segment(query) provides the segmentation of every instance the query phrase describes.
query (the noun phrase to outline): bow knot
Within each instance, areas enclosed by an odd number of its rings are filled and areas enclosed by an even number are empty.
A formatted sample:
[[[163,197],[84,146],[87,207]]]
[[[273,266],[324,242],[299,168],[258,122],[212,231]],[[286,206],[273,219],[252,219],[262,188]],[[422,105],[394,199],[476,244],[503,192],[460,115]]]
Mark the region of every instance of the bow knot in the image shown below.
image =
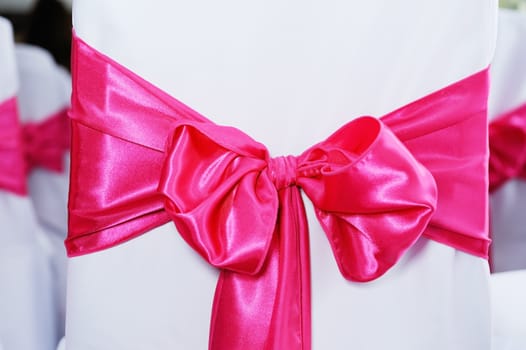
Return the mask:
[[[297,157],[290,155],[286,156],[282,156],[269,159],[268,164],[268,170],[270,178],[278,191],[282,189],[287,187],[296,185],[297,171]]]

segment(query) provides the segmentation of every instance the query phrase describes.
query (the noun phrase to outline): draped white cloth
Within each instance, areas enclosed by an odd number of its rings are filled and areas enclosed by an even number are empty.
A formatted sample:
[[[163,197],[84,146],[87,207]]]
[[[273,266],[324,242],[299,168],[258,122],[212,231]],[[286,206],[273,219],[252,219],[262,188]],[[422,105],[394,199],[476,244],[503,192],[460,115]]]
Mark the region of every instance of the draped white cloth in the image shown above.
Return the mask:
[[[52,298],[50,286],[51,274],[44,236],[37,223],[30,199],[0,190],[0,341],[6,350],[20,350],[35,349],[50,350],[55,348],[56,344],[55,327],[52,318]],[[11,25],[5,20],[0,17],[0,102],[17,95],[18,85],[14,46]]]
[[[238,127],[268,147],[272,155],[296,154],[327,136],[350,119],[366,114],[380,116],[394,109],[487,67],[493,55],[496,24],[496,1],[465,0],[348,2],[335,0],[310,2],[269,0],[255,3],[238,0],[220,2],[203,0],[191,2],[171,1],[130,2],[123,0],[77,0],[74,4],[74,25],[77,35],[92,46],[218,123]],[[341,277],[323,233],[311,209],[307,206],[311,236],[313,349],[404,349],[457,350],[490,348],[489,274],[487,261],[422,238],[392,270],[380,279],[367,284],[351,283]],[[68,271],[67,350],[104,349],[207,349],[210,312],[217,273],[203,262],[180,238],[173,224],[167,224],[129,242],[102,252],[70,259]]]

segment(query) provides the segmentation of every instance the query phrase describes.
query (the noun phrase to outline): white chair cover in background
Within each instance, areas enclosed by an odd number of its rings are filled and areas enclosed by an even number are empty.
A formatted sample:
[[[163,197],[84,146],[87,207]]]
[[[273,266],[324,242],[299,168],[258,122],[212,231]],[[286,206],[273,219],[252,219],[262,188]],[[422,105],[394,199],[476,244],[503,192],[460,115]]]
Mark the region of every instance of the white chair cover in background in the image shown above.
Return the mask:
[[[168,1],[133,2],[122,0],[76,0],[73,7],[74,27],[78,36],[92,46],[218,123],[238,127],[268,147],[272,155],[296,154],[327,136],[350,119],[363,115],[381,115],[487,67],[493,55],[496,26],[497,1],[466,0],[404,1],[279,1]],[[311,238],[313,349],[379,349],[482,350],[490,348],[489,275],[487,261],[422,238],[391,271],[378,280],[367,284],[349,283],[339,273],[324,235],[311,208],[307,205]],[[100,252],[70,259],[68,270],[68,299],[66,333],[68,350],[103,349],[206,349],[212,300],[217,276],[183,241],[171,222],[120,246]]]
[[[55,326],[52,320],[52,297],[50,289],[51,273],[43,241],[43,234],[39,230],[36,217],[29,198],[20,196],[0,190],[0,341],[6,350],[49,349],[54,349],[56,342]],[[18,89],[18,82],[13,39],[11,25],[5,20],[0,17],[0,102],[15,96]]]
[[[67,232],[67,201],[69,182],[69,153],[64,155],[64,172],[60,174],[41,168],[34,168],[29,177],[29,193],[49,250],[53,275],[52,290],[54,294],[55,321],[58,334],[56,340],[64,335],[65,318],[66,254],[63,242]],[[68,73],[62,68],[56,65],[50,53],[39,47],[23,44],[19,44],[15,47],[20,83],[18,94],[18,100],[21,122],[40,122],[51,116],[68,108],[71,90],[71,80]],[[64,130],[66,134],[70,130]]]
[[[497,48],[491,71],[490,118],[494,118],[521,105],[526,103],[526,13],[508,10],[501,10],[499,21]],[[509,181],[490,195],[492,247],[492,263],[493,271],[497,272],[520,269],[526,269],[526,207],[526,181],[517,179]]]
[[[526,218],[526,181],[517,179],[509,181],[490,195],[492,249],[492,266],[495,273],[491,275],[491,284],[493,312],[493,329],[495,349],[510,350],[519,350],[526,349]],[[526,13],[508,10],[500,10],[497,46],[491,72],[490,109],[490,119],[495,118],[504,113],[526,103]]]
[[[491,275],[491,291],[493,330],[494,345],[492,350],[526,350],[526,269],[496,273]]]

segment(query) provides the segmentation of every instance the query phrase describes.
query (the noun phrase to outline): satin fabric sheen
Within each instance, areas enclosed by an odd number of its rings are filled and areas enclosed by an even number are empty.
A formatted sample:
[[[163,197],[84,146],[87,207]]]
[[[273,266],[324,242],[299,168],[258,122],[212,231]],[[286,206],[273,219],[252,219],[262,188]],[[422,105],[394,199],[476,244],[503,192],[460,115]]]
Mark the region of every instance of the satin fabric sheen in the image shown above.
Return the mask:
[[[66,246],[70,257],[86,254],[115,246],[172,220],[185,241],[207,261],[221,270],[213,305],[209,343],[211,349],[310,349],[310,280],[308,228],[300,188],[307,195],[326,234],[343,277],[352,281],[369,281],[379,277],[397,262],[406,250],[422,235],[480,257],[487,258],[489,242],[487,235],[487,150],[486,107],[488,87],[487,69],[378,119],[364,116],[348,123],[324,140],[297,156],[271,157],[265,147],[237,129],[215,124],[73,36],[72,155],[69,206],[69,230]]]
[[[26,172],[26,168],[24,160],[22,130],[19,123],[17,102],[15,96],[5,101],[0,102],[0,189],[8,191],[23,196],[27,195]]]
[[[490,192],[493,192],[507,181],[518,177],[526,179],[526,103],[502,115],[492,121],[489,126],[489,141],[490,151],[489,170]]]

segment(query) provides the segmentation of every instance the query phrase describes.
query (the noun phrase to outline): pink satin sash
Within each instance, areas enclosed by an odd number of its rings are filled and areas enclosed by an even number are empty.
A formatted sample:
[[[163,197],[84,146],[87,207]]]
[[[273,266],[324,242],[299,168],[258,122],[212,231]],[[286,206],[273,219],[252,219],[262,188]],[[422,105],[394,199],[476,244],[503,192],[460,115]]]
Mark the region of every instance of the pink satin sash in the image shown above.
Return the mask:
[[[69,207],[69,231],[66,246],[70,257],[110,248],[172,220],[185,241],[207,261],[221,270],[214,301],[210,333],[210,349],[232,350],[251,349],[310,349],[310,278],[308,228],[300,188],[309,197],[328,239],[342,275],[351,281],[368,281],[379,277],[395,264],[409,247],[422,235],[477,256],[487,258],[489,242],[487,235],[487,151],[486,108],[488,84],[487,69],[380,118],[363,117],[350,122],[300,155],[271,158],[265,147],[237,129],[215,124],[74,37],[73,41],[72,156]]]
[[[26,169],[24,159],[22,144],[22,133],[18,117],[18,111],[16,98],[14,97],[0,103],[0,189],[5,190],[20,195],[27,195],[26,174]]]
[[[23,125],[24,150],[28,171],[36,167],[43,168],[58,173],[62,173],[64,169],[63,158],[65,152],[70,148],[70,121],[68,117],[68,109],[66,108],[55,113],[39,122],[28,122]]]
[[[67,115],[68,109],[61,110],[40,122],[32,122],[20,125],[16,98],[12,98],[0,104],[0,188],[21,195],[27,195],[27,175],[33,168],[38,167],[60,173],[64,170],[63,160],[64,152],[69,149],[70,141],[69,119]]]
[[[489,141],[490,151],[489,170],[490,192],[494,191],[507,181],[514,178],[521,178],[526,179],[526,103],[502,115],[489,124]]]

